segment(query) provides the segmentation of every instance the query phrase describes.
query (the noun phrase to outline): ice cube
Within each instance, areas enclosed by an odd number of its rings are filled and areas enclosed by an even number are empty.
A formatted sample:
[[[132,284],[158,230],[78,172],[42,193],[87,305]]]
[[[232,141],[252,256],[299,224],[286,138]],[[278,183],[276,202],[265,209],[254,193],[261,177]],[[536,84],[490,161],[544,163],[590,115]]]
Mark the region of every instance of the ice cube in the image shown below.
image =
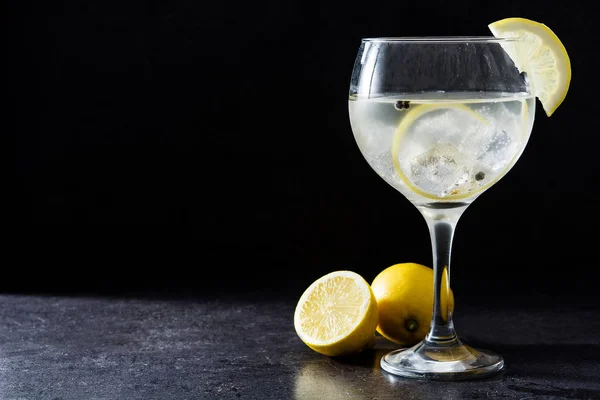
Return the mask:
[[[448,143],[441,143],[436,145],[429,150],[414,158],[410,163],[410,173],[409,178],[416,186],[425,191],[439,197],[443,197],[460,191],[464,186],[472,181],[473,171],[476,161],[467,154],[459,150],[454,144]]]
[[[480,130],[470,143],[472,147],[464,149],[476,155],[477,160],[488,168],[493,171],[499,171],[509,164],[512,159],[517,153],[520,142],[519,135],[521,131],[518,118],[503,105],[499,104],[495,108],[493,113],[482,109],[481,112],[490,123],[484,129]]]

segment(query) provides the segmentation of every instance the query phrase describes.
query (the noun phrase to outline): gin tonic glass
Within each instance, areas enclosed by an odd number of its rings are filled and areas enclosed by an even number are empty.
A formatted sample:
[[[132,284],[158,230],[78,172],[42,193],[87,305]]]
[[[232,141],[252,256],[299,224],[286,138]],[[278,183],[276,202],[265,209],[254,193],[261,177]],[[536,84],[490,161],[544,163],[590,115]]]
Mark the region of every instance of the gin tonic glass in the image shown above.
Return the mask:
[[[458,220],[471,203],[506,174],[519,159],[530,137],[535,113],[535,99],[525,73],[519,71],[505,49],[519,45],[515,39],[491,37],[423,37],[419,38],[368,38],[361,41],[352,74],[349,96],[349,114],[352,130],[359,149],[371,168],[386,182],[407,198],[424,217],[430,232],[432,246],[434,279],[434,306],[430,329],[425,339],[413,347],[392,351],[381,358],[381,366],[386,372],[407,377],[433,379],[465,379],[484,376],[501,370],[504,365],[503,356],[487,350],[476,349],[462,343],[455,331],[453,320],[453,307],[449,305],[450,283],[450,263],[453,235]]]

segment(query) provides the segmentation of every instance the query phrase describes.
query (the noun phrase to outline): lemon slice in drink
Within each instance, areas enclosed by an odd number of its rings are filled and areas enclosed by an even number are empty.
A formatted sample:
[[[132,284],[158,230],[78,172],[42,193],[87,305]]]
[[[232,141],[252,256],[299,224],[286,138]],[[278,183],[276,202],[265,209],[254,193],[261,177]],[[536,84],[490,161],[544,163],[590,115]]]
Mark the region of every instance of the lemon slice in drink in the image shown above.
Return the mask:
[[[295,309],[294,322],[295,329],[300,339],[309,347],[319,353],[330,356],[341,356],[356,353],[374,344],[375,334],[378,321],[377,305],[376,300],[369,284],[357,273],[350,271],[335,271],[321,277],[311,284],[305,291],[300,298]]]
[[[391,152],[393,165],[400,179],[410,190],[426,198],[437,200],[450,200],[463,199],[474,195],[484,190],[493,184],[497,179],[480,184],[474,175],[444,194],[436,193],[429,191],[415,180],[415,175],[410,172],[410,167],[401,165],[401,148],[411,149],[419,146],[415,144],[407,144],[408,141],[417,141],[413,136],[428,135],[427,129],[425,132],[415,133],[416,126],[421,118],[430,113],[447,111],[455,118],[472,118],[473,122],[487,127],[490,123],[484,117],[464,104],[450,103],[446,104],[420,104],[408,111],[396,129],[393,139]],[[451,169],[458,170],[465,160],[461,160],[462,152],[449,146],[433,146],[435,152],[421,162],[430,165],[446,160]],[[431,142],[436,141],[433,135]]]
[[[544,24],[524,18],[506,18],[489,24],[488,27],[495,37],[520,38],[517,43],[502,43],[503,47],[514,62],[518,69],[527,73],[531,80],[534,93],[539,100],[547,116],[551,116],[565,99],[570,85],[571,75],[571,66],[569,56],[562,42],[552,30]]]

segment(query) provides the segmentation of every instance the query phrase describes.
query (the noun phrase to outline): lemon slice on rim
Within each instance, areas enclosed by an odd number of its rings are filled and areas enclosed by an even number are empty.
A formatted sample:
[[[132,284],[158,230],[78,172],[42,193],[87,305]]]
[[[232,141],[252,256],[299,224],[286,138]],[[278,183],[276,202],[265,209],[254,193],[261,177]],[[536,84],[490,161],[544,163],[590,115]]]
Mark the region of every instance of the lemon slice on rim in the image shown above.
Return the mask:
[[[370,347],[374,344],[376,327],[378,322],[377,303],[371,288],[367,281],[358,274],[351,271],[335,271],[323,276],[315,281],[307,288],[298,301],[294,315],[294,325],[299,338],[309,347],[319,353],[330,356],[336,356],[349,355]]]
[[[517,43],[503,43],[502,46],[514,62],[518,69],[527,73],[531,80],[534,93],[539,100],[547,116],[551,116],[565,99],[570,85],[571,75],[571,66],[568,54],[562,42],[549,27],[541,23],[527,19],[514,17],[502,19],[487,25],[494,37],[519,38]]]

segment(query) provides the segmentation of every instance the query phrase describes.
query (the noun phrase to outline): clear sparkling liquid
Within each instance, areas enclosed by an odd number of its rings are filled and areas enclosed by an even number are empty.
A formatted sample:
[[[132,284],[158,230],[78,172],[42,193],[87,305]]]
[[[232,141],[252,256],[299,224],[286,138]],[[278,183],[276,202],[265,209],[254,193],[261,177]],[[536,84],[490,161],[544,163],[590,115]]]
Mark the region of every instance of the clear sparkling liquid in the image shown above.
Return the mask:
[[[368,163],[381,177],[411,200],[423,203],[454,200],[471,201],[486,188],[502,177],[514,164],[524,149],[531,132],[535,110],[535,100],[533,96],[498,93],[436,93],[371,99],[350,98],[349,103],[350,120],[357,144]]]

